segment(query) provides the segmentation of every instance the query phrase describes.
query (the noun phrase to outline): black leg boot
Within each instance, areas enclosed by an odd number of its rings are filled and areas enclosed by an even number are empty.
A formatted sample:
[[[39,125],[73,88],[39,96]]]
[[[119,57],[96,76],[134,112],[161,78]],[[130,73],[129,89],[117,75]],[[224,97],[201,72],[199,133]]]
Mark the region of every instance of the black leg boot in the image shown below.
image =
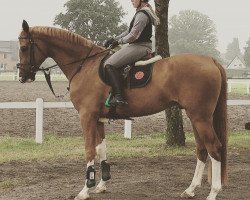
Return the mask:
[[[112,88],[114,92],[114,97],[112,98],[110,102],[111,106],[124,105],[128,104],[124,98],[123,99],[121,85],[120,79],[121,81],[120,75],[116,68],[110,65],[105,65],[106,71],[109,77],[110,82],[112,86]]]

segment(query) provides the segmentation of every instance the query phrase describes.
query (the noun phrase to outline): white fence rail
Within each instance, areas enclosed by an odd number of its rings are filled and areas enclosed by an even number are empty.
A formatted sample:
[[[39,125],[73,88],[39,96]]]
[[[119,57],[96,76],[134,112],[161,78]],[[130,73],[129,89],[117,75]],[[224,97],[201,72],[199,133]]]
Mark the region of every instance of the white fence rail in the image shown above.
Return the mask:
[[[42,98],[37,98],[35,102],[0,102],[0,109],[36,109],[36,132],[35,137],[36,143],[42,143],[43,139],[43,111],[44,109],[61,108],[74,108],[73,104],[70,102],[44,102]],[[127,120],[125,120],[124,137],[127,138],[131,139],[132,136],[131,131],[131,121]]]
[[[0,102],[0,109],[36,109],[36,134],[35,138],[36,142],[41,144],[43,140],[43,110],[45,109],[60,108],[73,108],[73,104],[70,102],[44,102],[42,98],[37,98],[35,102]],[[127,138],[131,139],[132,135],[132,133],[131,129],[132,125],[131,121],[125,119],[124,137]],[[236,106],[234,105],[249,106],[250,104],[250,100],[228,100],[227,103],[229,105]]]

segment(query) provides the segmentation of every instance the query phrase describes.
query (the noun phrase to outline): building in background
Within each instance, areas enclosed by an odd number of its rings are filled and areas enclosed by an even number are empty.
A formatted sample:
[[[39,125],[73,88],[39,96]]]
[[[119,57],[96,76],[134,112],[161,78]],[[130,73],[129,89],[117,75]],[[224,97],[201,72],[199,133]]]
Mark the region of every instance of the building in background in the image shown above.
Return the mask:
[[[0,41],[0,71],[16,71],[16,64],[17,64],[19,59],[18,56],[18,41]]]
[[[237,56],[228,64],[227,69],[245,69],[246,67],[246,66],[242,60],[239,56]]]

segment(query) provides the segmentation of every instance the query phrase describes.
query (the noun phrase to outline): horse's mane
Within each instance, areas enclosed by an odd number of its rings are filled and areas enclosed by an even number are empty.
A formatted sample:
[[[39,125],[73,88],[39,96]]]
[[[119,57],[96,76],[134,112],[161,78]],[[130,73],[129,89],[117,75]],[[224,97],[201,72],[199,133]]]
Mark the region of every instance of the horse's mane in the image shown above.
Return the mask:
[[[91,47],[93,44],[90,40],[86,39],[83,37],[75,33],[71,32],[61,29],[53,27],[48,27],[36,26],[31,28],[31,33],[34,33],[39,35],[40,36],[48,36],[53,37],[57,39],[69,42],[76,44],[79,44],[85,46]]]

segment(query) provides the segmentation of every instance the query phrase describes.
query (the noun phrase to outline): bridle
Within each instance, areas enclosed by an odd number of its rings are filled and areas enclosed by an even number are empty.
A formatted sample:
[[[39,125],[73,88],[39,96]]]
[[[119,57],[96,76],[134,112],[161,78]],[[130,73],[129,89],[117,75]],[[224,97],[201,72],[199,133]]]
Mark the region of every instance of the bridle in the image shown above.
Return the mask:
[[[37,71],[40,71],[44,70],[39,68],[40,67],[36,67],[35,58],[35,46],[43,55],[43,56],[47,57],[46,55],[39,46],[35,42],[31,34],[29,32],[27,37],[20,37],[17,39],[25,39],[29,41],[29,45],[30,59],[29,63],[18,63],[17,66],[18,69],[22,69],[27,75],[29,73],[35,75]],[[23,66],[30,66],[30,69],[27,69]]]
[[[39,71],[47,71],[52,68],[58,67],[58,65],[57,64],[50,66],[46,68],[44,68],[36,67],[35,58],[35,46],[45,58],[48,57],[44,52],[38,45],[34,40],[34,39],[30,33],[29,32],[27,37],[20,37],[17,39],[25,39],[29,41],[30,51],[30,62],[28,63],[18,63],[17,66],[19,67],[16,67],[25,71],[25,72],[34,74]],[[83,63],[86,59],[90,57],[91,56],[89,56],[93,48],[93,45],[87,56],[78,60],[62,65],[62,67],[73,64],[81,62]],[[30,69],[26,69],[22,66],[31,66]],[[101,51],[100,53],[102,53]],[[97,55],[96,53],[95,55]]]
[[[18,69],[22,69],[23,70],[25,74],[29,74],[35,76],[35,75],[38,71],[42,71],[44,73],[47,84],[48,84],[51,91],[54,95],[56,97],[62,97],[61,95],[59,96],[55,95],[51,82],[50,73],[50,69],[57,67],[59,66],[56,64],[53,65],[45,68],[40,68],[40,66],[37,67],[35,61],[35,46],[45,58],[48,57],[44,52],[38,45],[34,40],[34,39],[30,33],[29,32],[27,37],[20,37],[17,39],[25,39],[29,41],[30,60],[29,63],[18,63],[17,66]],[[79,72],[82,67],[84,63],[87,59],[103,53],[111,50],[109,48],[95,54],[91,55],[90,55],[93,49],[94,45],[94,43],[87,55],[85,57],[75,61],[65,64],[60,67],[62,67],[73,64],[77,63],[81,63],[80,64],[77,69],[75,74],[73,74],[73,75],[69,81],[69,87],[67,88],[69,91],[71,81],[75,75]],[[27,69],[23,66],[31,66],[29,67],[31,68]]]

